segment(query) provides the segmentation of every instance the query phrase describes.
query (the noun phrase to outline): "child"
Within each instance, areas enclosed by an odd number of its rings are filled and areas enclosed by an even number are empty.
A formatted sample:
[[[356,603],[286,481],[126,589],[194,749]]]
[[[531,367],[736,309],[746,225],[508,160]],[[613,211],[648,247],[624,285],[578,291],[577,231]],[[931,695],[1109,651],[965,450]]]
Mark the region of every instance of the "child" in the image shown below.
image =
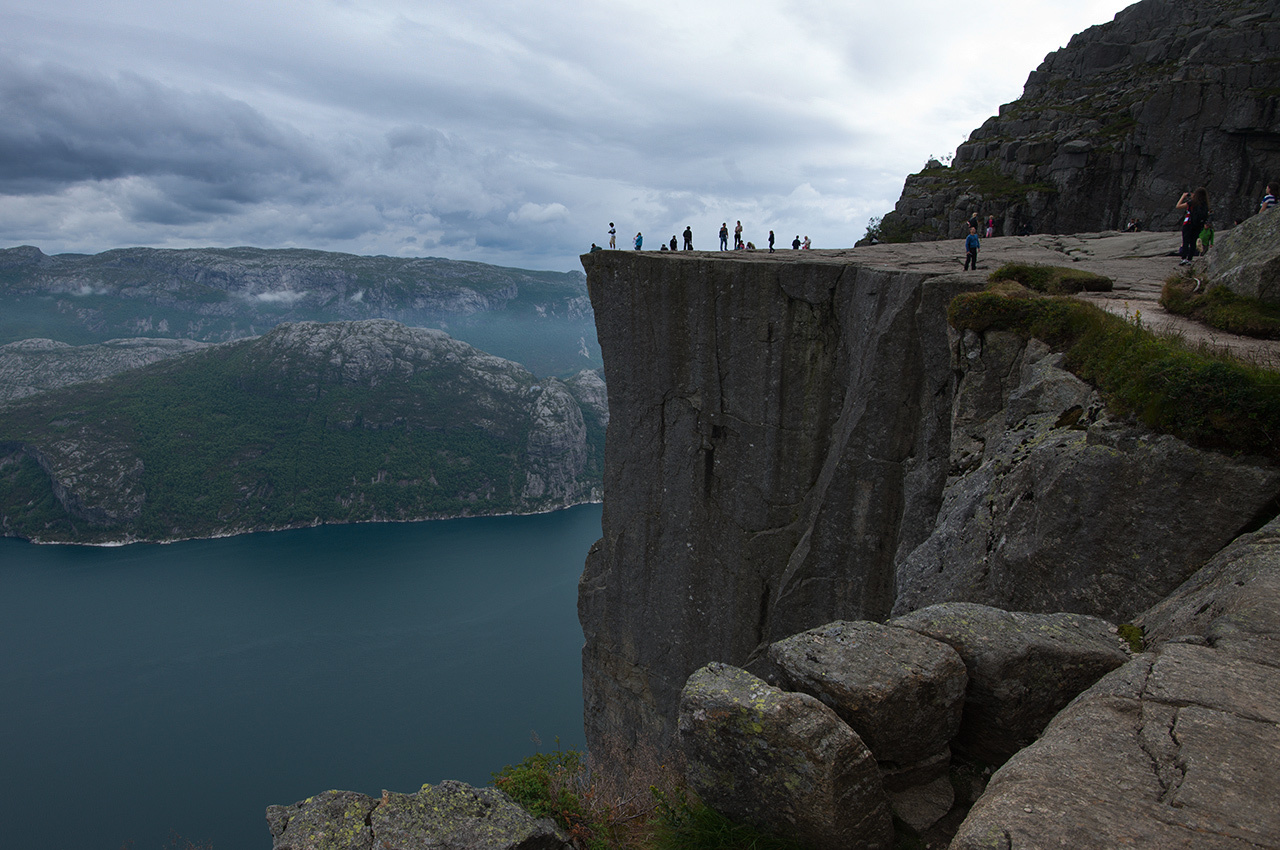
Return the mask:
[[[970,262],[973,270],[977,270],[977,257],[980,244],[976,226],[970,226],[970,232],[965,241],[966,255],[964,269],[966,271],[970,269]]]

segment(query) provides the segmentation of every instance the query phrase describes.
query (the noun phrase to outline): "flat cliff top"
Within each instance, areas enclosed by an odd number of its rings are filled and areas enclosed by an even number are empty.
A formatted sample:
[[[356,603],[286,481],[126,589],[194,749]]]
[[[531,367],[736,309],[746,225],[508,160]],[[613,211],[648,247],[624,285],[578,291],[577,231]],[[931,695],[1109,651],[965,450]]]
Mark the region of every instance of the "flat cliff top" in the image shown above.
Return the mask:
[[[978,271],[963,272],[964,249],[962,240],[907,243],[889,243],[845,249],[808,250],[778,249],[772,254],[765,250],[669,252],[645,251],[643,256],[670,259],[721,260],[727,262],[849,264],[929,274],[971,276],[977,284],[1001,265],[1011,262],[1067,265],[1107,276],[1115,282],[1112,293],[1086,293],[1078,296],[1118,315],[1139,315],[1142,323],[1153,330],[1175,332],[1192,342],[1204,342],[1273,368],[1280,368],[1280,341],[1255,339],[1217,330],[1166,312],[1158,303],[1164,281],[1179,270],[1177,252],[1181,236],[1176,232],[1108,232],[1067,235],[1048,234],[982,238]]]

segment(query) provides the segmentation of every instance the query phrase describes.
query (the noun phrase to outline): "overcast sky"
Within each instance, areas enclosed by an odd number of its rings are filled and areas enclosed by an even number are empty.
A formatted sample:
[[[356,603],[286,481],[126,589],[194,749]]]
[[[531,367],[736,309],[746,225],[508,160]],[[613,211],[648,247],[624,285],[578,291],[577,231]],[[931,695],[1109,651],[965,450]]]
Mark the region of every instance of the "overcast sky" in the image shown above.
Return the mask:
[[[642,230],[647,249],[692,225],[696,248],[712,248],[720,222],[742,220],[747,238],[762,245],[770,228],[782,244],[808,234],[816,247],[850,246],[865,230],[867,219],[893,208],[905,175],[950,152],[1021,88],[1029,72],[1079,30],[1111,20],[1127,0],[996,0],[967,4],[914,0],[711,0],[529,3],[506,0],[92,0],[4,0],[0,40],[0,247],[34,243],[48,253],[97,251],[124,246],[181,247],[252,245],[462,259],[541,269],[579,269],[576,257],[617,223],[620,248]]]

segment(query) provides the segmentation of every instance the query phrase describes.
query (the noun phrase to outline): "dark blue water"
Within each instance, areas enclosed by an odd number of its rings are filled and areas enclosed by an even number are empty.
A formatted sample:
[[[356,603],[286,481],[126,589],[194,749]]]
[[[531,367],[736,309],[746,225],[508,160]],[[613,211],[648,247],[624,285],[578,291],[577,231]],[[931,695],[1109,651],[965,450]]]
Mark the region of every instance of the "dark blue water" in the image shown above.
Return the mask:
[[[566,748],[582,747],[580,632],[575,611],[576,585],[588,547],[600,534],[600,506],[585,506],[551,514],[394,525],[339,526],[174,544],[102,548],[36,546],[0,539],[0,845],[11,850],[161,850],[175,835],[222,850],[271,847],[263,810],[272,803],[288,804],[327,789],[410,791],[448,777],[486,785],[492,772],[535,751],[533,732],[551,749],[557,735]]]

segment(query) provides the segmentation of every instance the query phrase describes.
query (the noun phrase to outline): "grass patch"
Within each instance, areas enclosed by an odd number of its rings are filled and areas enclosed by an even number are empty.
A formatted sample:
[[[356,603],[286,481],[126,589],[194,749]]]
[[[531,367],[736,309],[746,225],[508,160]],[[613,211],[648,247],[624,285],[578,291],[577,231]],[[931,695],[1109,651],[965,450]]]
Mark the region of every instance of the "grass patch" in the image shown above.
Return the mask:
[[[1141,327],[1137,316],[1132,320],[1112,315],[1092,305],[1065,297],[1010,297],[992,292],[962,293],[950,303],[947,320],[958,330],[1006,330],[1037,338],[1066,353],[1065,368],[1097,387],[1113,411],[1132,415],[1157,432],[1171,434],[1197,447],[1235,454],[1259,455],[1280,461],[1280,373],[1238,361],[1228,355],[1204,349],[1190,349],[1177,337],[1157,335]]]
[[[642,794],[609,787],[590,771],[587,757],[578,752],[559,750],[537,754],[493,774],[494,785],[537,818],[551,817],[572,839],[574,846],[588,850],[805,850],[794,840],[765,834],[755,828],[734,822],[702,803],[681,786],[677,772],[655,762],[639,766],[639,779],[650,780]]]
[[[1169,312],[1196,320],[1214,328],[1245,336],[1267,339],[1280,339],[1280,306],[1238,294],[1223,285],[1210,286],[1205,292],[1196,293],[1194,280],[1176,274],[1167,280],[1162,290],[1160,304]]]
[[[1145,647],[1145,636],[1142,628],[1130,623],[1125,623],[1117,627],[1119,637],[1127,643],[1132,652],[1137,653],[1141,653]]]
[[[993,165],[985,164],[966,169],[959,169],[954,166],[947,170],[951,173],[939,178],[946,184],[979,195],[987,201],[1014,200],[1024,197],[1030,192],[1057,193],[1056,187],[1048,183],[1025,184],[1003,173]],[[933,174],[935,170],[931,170],[929,174]]]
[[[1113,281],[1106,276],[1083,270],[1069,267],[1021,263],[1006,263],[991,273],[989,280],[993,282],[1014,281],[1038,292],[1051,295],[1069,295],[1084,291],[1093,292],[1105,292],[1113,290]]]

